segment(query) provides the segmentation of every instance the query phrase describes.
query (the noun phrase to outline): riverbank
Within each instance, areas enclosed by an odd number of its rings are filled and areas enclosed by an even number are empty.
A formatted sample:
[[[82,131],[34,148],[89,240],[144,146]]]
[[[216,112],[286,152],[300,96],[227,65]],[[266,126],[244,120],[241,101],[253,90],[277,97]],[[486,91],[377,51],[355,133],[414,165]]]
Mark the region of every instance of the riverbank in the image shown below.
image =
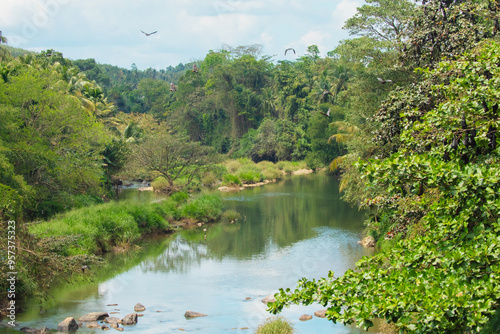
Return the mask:
[[[22,312],[21,306],[25,300],[35,297],[43,299],[47,290],[53,285],[86,275],[86,269],[95,267],[103,263],[102,255],[112,252],[118,252],[135,245],[142,237],[158,234],[169,234],[174,232],[172,223],[186,219],[202,223],[216,221],[223,213],[221,197],[217,195],[205,195],[191,196],[184,192],[173,193],[167,200],[154,203],[136,203],[128,201],[113,202],[76,209],[56,216],[51,220],[39,223],[23,224],[19,223],[16,227],[16,269],[17,273],[16,282],[16,312]],[[5,314],[10,299],[6,285],[0,296],[2,313]],[[2,289],[7,281],[6,273],[2,273]]]
[[[188,189],[194,191],[209,187],[216,187],[221,191],[236,191],[251,187],[256,187],[279,181],[288,175],[306,175],[314,172],[314,170],[309,168],[304,161],[293,162],[289,161],[280,161],[276,163],[268,161],[261,161],[255,164],[252,160],[245,158],[239,159],[229,159],[218,165],[210,171],[208,171],[199,179],[193,181]],[[161,176],[156,178],[151,182],[151,186],[139,188],[140,191],[154,191],[160,193],[168,193],[171,189],[171,185]]]

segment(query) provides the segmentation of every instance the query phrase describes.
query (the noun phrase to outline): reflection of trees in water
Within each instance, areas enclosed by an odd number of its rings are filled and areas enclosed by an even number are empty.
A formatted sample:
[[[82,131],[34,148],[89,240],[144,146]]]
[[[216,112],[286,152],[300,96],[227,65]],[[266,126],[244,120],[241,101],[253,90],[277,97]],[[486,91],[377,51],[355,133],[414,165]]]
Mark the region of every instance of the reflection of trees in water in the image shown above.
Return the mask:
[[[231,194],[231,199],[224,202],[226,209],[236,209],[247,221],[239,221],[233,224],[219,223],[204,225],[207,230],[207,240],[204,240],[204,233],[201,228],[181,232],[167,244],[163,253],[155,258],[150,258],[141,264],[143,271],[165,271],[186,272],[191,266],[200,264],[202,260],[210,258],[220,260],[224,258],[246,259],[268,253],[271,246],[286,247],[302,240],[315,237],[317,228],[326,226],[356,233],[361,230],[363,215],[347,203],[342,201],[338,192],[338,182],[334,177],[326,175],[298,176],[279,183],[246,190],[239,194],[246,199],[241,201],[237,194]]]
[[[202,259],[208,258],[207,254],[208,252],[206,245],[200,243],[187,240],[180,235],[179,235],[170,241],[161,255],[142,262],[140,266],[144,272],[159,271],[170,271],[182,273],[186,272],[190,268],[201,263]]]
[[[295,177],[276,184],[245,190],[243,197],[250,199],[246,201],[238,201],[235,194],[230,196],[234,199],[225,203],[226,208],[236,210],[246,217],[246,221],[236,223],[241,227],[232,231],[227,231],[222,229],[209,238],[207,244],[213,257],[220,258],[230,255],[240,258],[246,258],[266,252],[270,245],[270,240],[279,247],[285,247],[304,239],[312,238],[317,235],[313,228],[325,226],[335,227],[354,232],[361,231],[363,216],[356,208],[351,208],[348,203],[341,200],[338,190],[338,182],[334,177],[326,175],[312,175]]]

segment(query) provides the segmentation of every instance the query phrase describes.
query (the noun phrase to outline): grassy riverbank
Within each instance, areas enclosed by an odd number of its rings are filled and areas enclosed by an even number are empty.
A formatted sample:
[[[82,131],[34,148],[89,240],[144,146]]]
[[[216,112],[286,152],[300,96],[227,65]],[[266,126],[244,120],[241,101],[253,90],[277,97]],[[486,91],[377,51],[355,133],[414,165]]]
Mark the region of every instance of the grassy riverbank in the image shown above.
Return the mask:
[[[208,171],[199,177],[194,179],[189,186],[189,190],[195,191],[200,190],[206,187],[223,186],[231,187],[255,185],[264,182],[268,182],[280,180],[285,176],[303,171],[308,170],[308,164],[304,161],[280,161],[276,163],[269,161],[261,161],[256,163],[247,158],[241,158],[239,159],[228,159],[218,165],[210,171]],[[152,181],[151,185],[156,192],[162,192],[167,191],[171,188],[165,177],[161,176],[156,178]],[[183,184],[183,179],[178,182]]]
[[[136,203],[128,201],[118,202],[111,202],[100,205],[81,208],[57,216],[52,220],[30,226],[29,231],[39,238],[60,240],[65,238],[75,239],[75,243],[64,243],[54,251],[61,255],[70,256],[85,254],[94,254],[98,255],[107,252],[112,251],[113,247],[125,247],[132,244],[142,236],[157,233],[167,233],[171,222],[185,218],[195,219],[201,221],[211,221],[217,219],[222,214],[222,203],[219,197],[214,195],[204,195],[188,200],[189,196],[184,192],[174,194],[166,200],[155,203]]]
[[[62,281],[67,281],[83,273],[82,266],[94,266],[103,262],[101,255],[114,250],[130,247],[145,236],[155,234],[166,234],[174,231],[170,228],[172,223],[182,220],[201,222],[215,221],[223,214],[222,201],[218,195],[202,195],[191,197],[186,193],[178,192],[166,199],[155,203],[136,203],[128,201],[113,202],[81,208],[57,215],[51,220],[34,224],[18,224],[16,231],[17,250],[16,267],[18,274],[16,282],[16,298],[18,302],[34,297],[44,298],[49,287]],[[7,300],[7,288],[6,273],[2,273],[0,298],[4,305]]]

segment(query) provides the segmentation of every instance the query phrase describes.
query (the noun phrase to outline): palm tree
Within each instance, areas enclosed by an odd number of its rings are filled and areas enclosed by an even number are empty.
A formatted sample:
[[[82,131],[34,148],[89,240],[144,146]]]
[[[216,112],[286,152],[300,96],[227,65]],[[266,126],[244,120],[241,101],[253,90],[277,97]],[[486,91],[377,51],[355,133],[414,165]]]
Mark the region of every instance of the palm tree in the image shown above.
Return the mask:
[[[330,124],[337,127],[339,132],[333,135],[328,139],[328,143],[331,143],[333,141],[344,144],[354,138],[355,134],[361,130],[356,126],[348,123],[344,121],[337,121]],[[338,169],[339,165],[348,157],[352,157],[352,153],[341,156],[337,157],[331,161],[329,167],[332,172]]]
[[[0,59],[3,59],[9,56],[10,53],[4,48],[0,46]],[[0,44],[6,44],[7,42],[7,38],[2,35],[2,31],[0,31]]]
[[[0,45],[1,43],[5,44],[7,43],[7,39],[6,37],[2,35],[2,31],[0,31]]]

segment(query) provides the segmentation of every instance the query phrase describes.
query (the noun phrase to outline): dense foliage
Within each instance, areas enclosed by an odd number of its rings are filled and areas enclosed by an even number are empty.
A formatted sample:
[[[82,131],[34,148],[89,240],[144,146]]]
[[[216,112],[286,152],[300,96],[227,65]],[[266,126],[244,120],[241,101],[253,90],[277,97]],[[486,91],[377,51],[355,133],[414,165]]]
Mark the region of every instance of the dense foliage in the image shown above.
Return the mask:
[[[402,142],[399,151],[388,158],[357,163],[369,185],[384,190],[385,195],[378,198],[380,224],[395,221],[402,232],[414,236],[402,240],[391,248],[369,259],[365,258],[357,264],[360,271],[349,271],[338,279],[331,273],[328,278],[317,281],[300,281],[298,290],[289,295],[282,290],[276,310],[291,302],[310,303],[316,301],[329,306],[327,318],[364,327],[371,327],[373,318],[384,318],[403,330],[421,333],[436,332],[456,333],[481,329],[495,310],[500,296],[500,271],[499,222],[500,214],[498,152],[496,145],[496,130],[499,120],[496,105],[500,88],[500,72],[495,64],[499,62],[500,44],[488,41],[456,61],[442,62],[434,71],[426,71],[426,76],[437,78],[446,73],[449,82],[432,86],[434,94],[443,94],[445,102],[423,115],[419,122],[403,121],[409,127],[401,133]],[[394,211],[396,206],[403,211]]]
[[[397,58],[400,63],[399,70],[403,73],[414,67],[422,66],[409,76],[411,80],[394,88],[368,117],[376,125],[368,135],[362,122],[352,122],[351,126],[371,137],[375,146],[360,147],[352,138],[348,143],[349,154],[345,156],[342,186],[346,191],[345,198],[371,210],[366,231],[376,239],[381,251],[375,257],[359,260],[356,270],[349,270],[341,277],[335,277],[333,272],[319,280],[302,279],[295,290],[281,290],[271,310],[276,313],[291,303],[320,303],[328,307],[327,317],[334,321],[369,328],[377,317],[383,319],[403,332],[420,333],[465,333],[491,330],[500,295],[499,208],[497,128],[499,120],[498,110],[500,75],[498,70],[500,46],[494,39],[498,34],[497,3],[492,1],[433,1],[426,1],[407,17],[408,34],[393,40],[395,46],[401,46]],[[385,1],[373,1],[381,5]]]

